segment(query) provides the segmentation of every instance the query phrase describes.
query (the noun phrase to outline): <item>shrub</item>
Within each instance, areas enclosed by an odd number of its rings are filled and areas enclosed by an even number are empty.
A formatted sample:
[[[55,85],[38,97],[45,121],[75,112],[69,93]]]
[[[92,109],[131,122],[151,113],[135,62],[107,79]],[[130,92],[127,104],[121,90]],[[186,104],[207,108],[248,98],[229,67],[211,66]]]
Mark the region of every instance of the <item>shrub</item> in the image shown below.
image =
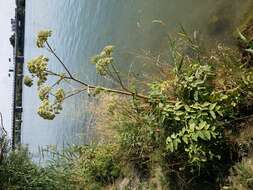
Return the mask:
[[[22,189],[57,189],[54,184],[53,180],[48,177],[47,171],[42,168],[39,167],[32,162],[28,154],[27,150],[22,148],[23,149],[8,152],[7,156],[5,156],[1,164],[0,165],[0,186],[2,190],[15,189],[15,190]]]
[[[148,176],[151,170],[150,168],[154,161],[154,153],[159,154],[155,156],[160,158],[160,164],[167,175],[176,177],[178,184],[177,188],[186,189],[194,188],[196,189],[204,187],[212,189],[217,187],[219,183],[224,177],[235,160],[231,155],[234,154],[227,134],[234,130],[233,126],[233,122],[241,119],[240,107],[246,103],[249,104],[252,97],[252,69],[241,62],[240,55],[237,51],[219,45],[217,49],[209,52],[204,52],[200,46],[192,39],[184,33],[182,35],[187,41],[180,39],[181,47],[176,47],[172,42],[171,61],[174,68],[168,79],[151,83],[148,92],[148,99],[143,101],[133,96],[127,103],[115,102],[116,106],[113,106],[112,117],[115,121],[114,126],[119,134],[120,151],[125,161],[134,165],[138,172],[144,176]]]
[[[51,155],[55,155],[47,165],[43,167],[33,163],[26,149],[21,148],[20,150],[12,151],[9,152],[0,165],[0,189],[8,190],[9,189],[39,189],[43,190],[46,189],[51,190],[64,189],[68,190],[77,189],[101,189],[102,187],[114,182],[115,179],[119,177],[121,172],[118,163],[115,158],[116,157],[117,147],[114,145],[86,145],[82,146],[74,146],[62,152],[51,152]]]

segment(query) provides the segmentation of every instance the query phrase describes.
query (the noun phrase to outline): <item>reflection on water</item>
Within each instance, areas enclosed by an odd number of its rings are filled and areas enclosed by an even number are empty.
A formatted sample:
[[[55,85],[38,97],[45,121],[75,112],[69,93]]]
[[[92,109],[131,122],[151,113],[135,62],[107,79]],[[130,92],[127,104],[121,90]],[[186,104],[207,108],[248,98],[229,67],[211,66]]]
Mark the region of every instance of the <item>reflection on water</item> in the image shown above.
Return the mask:
[[[217,1],[211,0],[99,0],[45,0],[41,1],[27,0],[26,17],[25,57],[26,61],[32,57],[48,53],[35,47],[35,37],[37,32],[42,29],[50,29],[54,32],[51,42],[59,55],[69,67],[71,72],[75,73],[82,79],[94,83],[107,83],[96,75],[94,67],[89,62],[90,57],[100,51],[102,47],[108,44],[114,44],[122,56],[118,58],[122,69],[128,69],[132,59],[131,55],[123,53],[131,51],[137,52],[143,49],[156,53],[160,53],[167,50],[167,34],[176,32],[181,23],[190,33],[196,29],[201,32],[205,40],[211,45],[214,45],[217,40],[228,43],[231,39],[231,32],[238,24],[241,18],[248,10],[252,0],[221,0]],[[64,145],[82,143],[87,142],[87,126],[90,121],[89,113],[86,110],[88,102],[92,100],[84,94],[79,95],[72,99],[68,99],[64,106],[64,111],[53,121],[47,121],[43,120],[37,116],[36,111],[39,103],[36,94],[36,88],[24,88],[24,110],[22,132],[22,142],[29,145],[31,150],[36,151],[38,146],[51,145]],[[63,70],[54,58],[50,57],[52,68],[58,71]]]

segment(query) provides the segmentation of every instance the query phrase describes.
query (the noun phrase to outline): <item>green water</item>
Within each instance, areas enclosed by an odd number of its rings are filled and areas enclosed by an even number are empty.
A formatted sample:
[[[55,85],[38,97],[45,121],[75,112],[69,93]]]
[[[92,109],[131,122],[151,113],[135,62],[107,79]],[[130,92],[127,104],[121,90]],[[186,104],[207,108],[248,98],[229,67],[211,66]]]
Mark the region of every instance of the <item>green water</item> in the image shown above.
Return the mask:
[[[175,33],[181,24],[190,32],[196,30],[200,32],[207,43],[212,46],[218,42],[231,43],[231,32],[240,22],[240,20],[247,11],[253,0],[45,0],[41,1],[37,0],[27,0],[26,15],[25,57],[26,61],[33,57],[42,54],[48,54],[47,52],[35,47],[36,33],[42,29],[51,29],[54,33],[50,41],[54,46],[56,51],[73,73],[75,73],[82,79],[95,84],[106,84],[107,82],[97,76],[93,65],[89,64],[90,57],[100,51],[102,47],[108,44],[112,44],[117,47],[117,51],[126,56],[119,58],[121,66],[124,70],[128,68],[132,59],[126,52],[138,52],[145,50],[157,53],[165,52],[167,49],[167,37],[168,33]],[[31,88],[24,88],[23,98],[24,100],[24,109],[22,131],[22,143],[28,144],[31,150],[36,151],[38,146],[86,143],[89,137],[90,125],[92,119],[87,112],[87,105],[91,99],[85,93],[79,96],[68,100],[64,106],[64,111],[53,121],[42,120],[36,113],[39,102],[37,96],[36,87]],[[55,59],[50,57],[52,64],[51,68],[61,72],[62,69]],[[142,70],[137,72],[145,72]]]

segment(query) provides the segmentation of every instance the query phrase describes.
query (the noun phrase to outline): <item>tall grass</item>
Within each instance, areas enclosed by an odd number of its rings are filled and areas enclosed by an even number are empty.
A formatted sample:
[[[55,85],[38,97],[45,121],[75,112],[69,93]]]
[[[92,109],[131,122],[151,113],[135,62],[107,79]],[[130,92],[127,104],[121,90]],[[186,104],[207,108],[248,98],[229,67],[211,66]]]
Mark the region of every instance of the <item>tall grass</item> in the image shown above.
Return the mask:
[[[113,182],[120,174],[120,168],[115,160],[117,148],[113,145],[91,145],[87,146],[72,147],[62,152],[57,152],[58,156],[53,159],[43,167],[35,164],[31,159],[27,150],[23,148],[11,152],[11,149],[0,164],[0,189],[5,190],[22,189],[27,190],[31,189],[32,190],[36,189],[40,190],[72,190],[76,189],[91,190],[100,189],[104,186]]]

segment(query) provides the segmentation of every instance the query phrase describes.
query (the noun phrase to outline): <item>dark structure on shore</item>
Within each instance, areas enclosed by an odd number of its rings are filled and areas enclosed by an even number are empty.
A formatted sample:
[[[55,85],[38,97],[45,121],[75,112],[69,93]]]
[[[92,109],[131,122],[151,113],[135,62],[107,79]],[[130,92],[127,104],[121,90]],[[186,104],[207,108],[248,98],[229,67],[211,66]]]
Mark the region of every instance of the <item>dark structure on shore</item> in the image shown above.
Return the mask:
[[[12,130],[12,148],[15,149],[21,142],[21,134],[22,114],[23,110],[22,105],[22,98],[23,80],[23,76],[24,54],[24,49],[25,27],[25,0],[16,0],[15,19],[11,20],[12,25],[12,29],[15,29],[14,33],[15,39],[15,44],[13,53],[14,69],[14,83],[13,88],[14,86],[13,97],[13,109]]]

